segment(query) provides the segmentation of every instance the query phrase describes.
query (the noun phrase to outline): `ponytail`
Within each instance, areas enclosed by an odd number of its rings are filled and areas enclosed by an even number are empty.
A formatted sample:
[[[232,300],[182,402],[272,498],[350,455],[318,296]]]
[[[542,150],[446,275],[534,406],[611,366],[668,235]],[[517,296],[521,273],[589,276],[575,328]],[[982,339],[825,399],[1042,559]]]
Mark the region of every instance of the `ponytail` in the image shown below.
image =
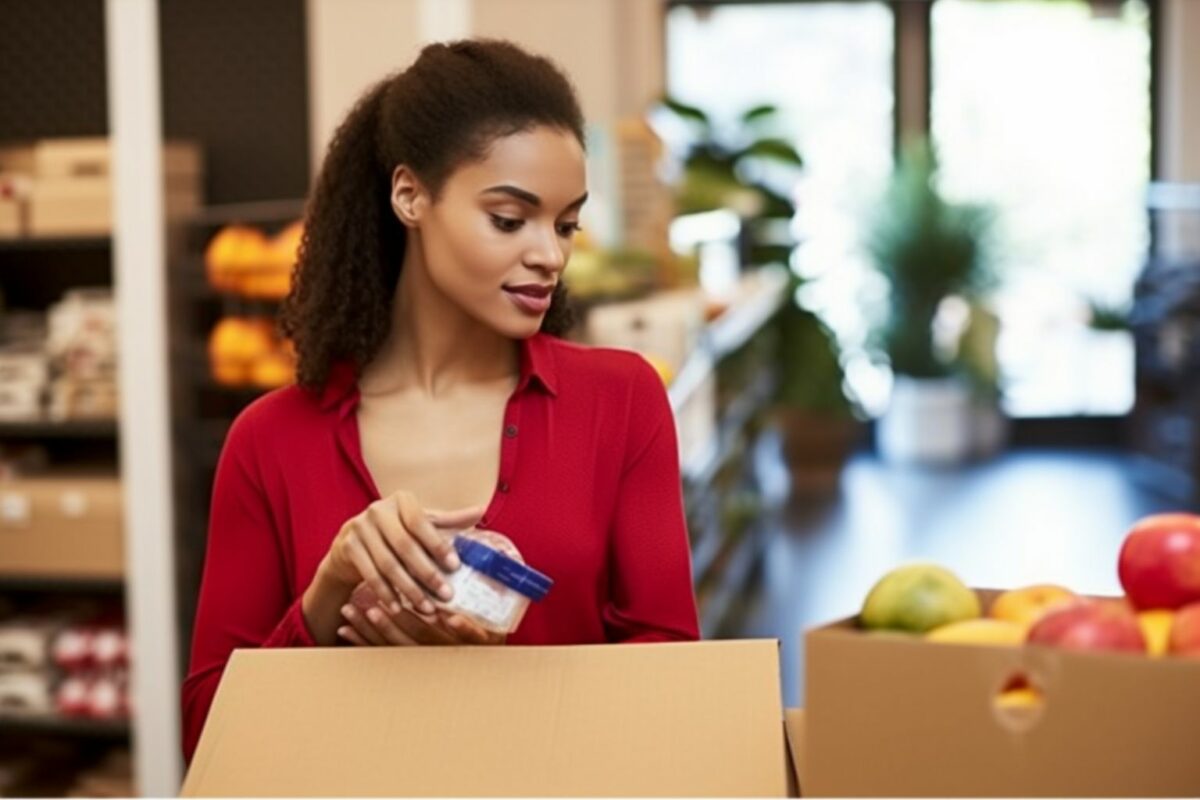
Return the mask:
[[[360,370],[375,354],[389,326],[392,298],[396,288],[404,252],[406,230],[393,213],[390,202],[392,166],[383,160],[379,140],[380,121],[391,78],[380,82],[363,95],[335,133],[306,209],[304,231],[290,293],[285,301],[281,317],[282,332],[293,340],[298,355],[297,383],[310,389],[324,384],[334,361],[348,359]],[[322,335],[322,329],[301,323],[317,317],[362,320],[345,336],[333,338]],[[343,270],[333,271],[316,266],[331,263],[343,264]],[[347,272],[356,277],[345,286],[336,283]]]

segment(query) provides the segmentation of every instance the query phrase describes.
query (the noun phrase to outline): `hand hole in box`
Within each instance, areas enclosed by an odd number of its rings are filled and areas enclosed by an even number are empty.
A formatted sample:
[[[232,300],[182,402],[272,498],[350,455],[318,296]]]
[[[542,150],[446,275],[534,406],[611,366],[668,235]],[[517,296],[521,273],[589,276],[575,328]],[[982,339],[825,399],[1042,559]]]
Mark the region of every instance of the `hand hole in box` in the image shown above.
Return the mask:
[[[994,714],[1002,726],[1013,732],[1024,732],[1038,724],[1044,715],[1046,704],[1046,696],[1044,691],[1036,680],[1027,673],[1016,672],[1003,682],[992,700]]]

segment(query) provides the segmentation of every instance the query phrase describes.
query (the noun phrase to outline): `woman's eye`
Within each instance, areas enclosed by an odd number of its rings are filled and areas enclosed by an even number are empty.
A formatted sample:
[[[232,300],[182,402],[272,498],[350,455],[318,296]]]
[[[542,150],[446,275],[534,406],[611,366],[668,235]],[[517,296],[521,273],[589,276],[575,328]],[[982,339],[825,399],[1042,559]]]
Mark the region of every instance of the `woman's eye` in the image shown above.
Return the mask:
[[[575,222],[563,223],[558,226],[559,231],[559,235],[565,238],[571,237],[582,229],[579,223]]]
[[[493,226],[503,232],[510,233],[519,230],[524,221],[518,219],[510,218],[494,214],[490,215]]]

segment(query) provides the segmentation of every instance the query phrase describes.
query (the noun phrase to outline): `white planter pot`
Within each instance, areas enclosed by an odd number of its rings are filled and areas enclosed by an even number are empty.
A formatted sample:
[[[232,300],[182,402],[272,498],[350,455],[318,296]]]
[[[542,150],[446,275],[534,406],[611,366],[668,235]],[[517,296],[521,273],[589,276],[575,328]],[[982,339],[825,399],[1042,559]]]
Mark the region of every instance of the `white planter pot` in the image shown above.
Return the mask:
[[[970,459],[975,451],[973,401],[967,384],[955,378],[935,379],[918,379],[896,376],[888,410],[878,421],[877,440],[879,451],[884,460],[895,463],[943,466],[962,463]]]
[[[974,454],[977,458],[985,459],[995,456],[1007,443],[1011,422],[995,404],[978,401],[972,406]]]

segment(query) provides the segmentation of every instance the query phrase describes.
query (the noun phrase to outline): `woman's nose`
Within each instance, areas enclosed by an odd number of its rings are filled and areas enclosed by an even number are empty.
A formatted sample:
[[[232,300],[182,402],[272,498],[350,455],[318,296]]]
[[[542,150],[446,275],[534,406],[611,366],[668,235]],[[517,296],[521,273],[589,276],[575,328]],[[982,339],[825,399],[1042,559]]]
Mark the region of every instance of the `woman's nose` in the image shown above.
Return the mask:
[[[548,232],[544,231],[539,232],[537,239],[526,254],[525,261],[526,266],[554,273],[561,272],[566,265],[566,255],[563,242],[559,236],[556,229],[552,226]]]

